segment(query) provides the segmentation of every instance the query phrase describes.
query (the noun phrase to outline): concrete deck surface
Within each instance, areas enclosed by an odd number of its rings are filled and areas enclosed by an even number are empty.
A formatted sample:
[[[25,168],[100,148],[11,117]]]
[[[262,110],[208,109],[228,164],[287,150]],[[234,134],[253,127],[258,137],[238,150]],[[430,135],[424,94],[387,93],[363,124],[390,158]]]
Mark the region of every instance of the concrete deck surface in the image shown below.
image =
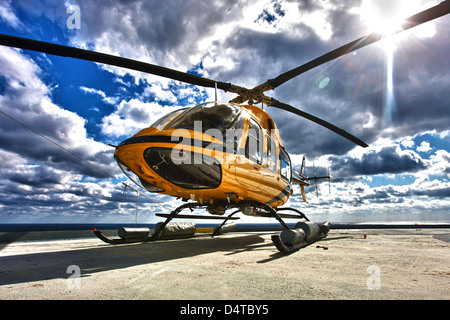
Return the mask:
[[[201,236],[189,239],[113,246],[106,244],[95,238],[68,240],[15,242],[0,245],[0,299],[109,299],[162,299],[166,300],[197,299],[247,300],[352,299],[431,299],[450,300],[450,230],[424,230],[332,230],[326,239],[313,244],[289,255],[281,255],[274,246],[270,238],[271,233],[254,233],[228,234],[217,237]]]

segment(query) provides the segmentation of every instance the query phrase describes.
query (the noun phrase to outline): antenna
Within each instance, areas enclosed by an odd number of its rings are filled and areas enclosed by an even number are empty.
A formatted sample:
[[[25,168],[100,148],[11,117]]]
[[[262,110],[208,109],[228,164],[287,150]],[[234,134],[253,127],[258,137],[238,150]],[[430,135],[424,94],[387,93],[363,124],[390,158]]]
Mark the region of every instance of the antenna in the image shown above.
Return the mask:
[[[328,167],[327,173],[329,185],[329,193],[331,196],[331,183],[330,179],[331,181],[330,174],[330,168]]]
[[[318,190],[317,179],[318,181],[316,174],[315,162],[313,162],[314,174],[314,179],[316,194],[317,198],[319,195]]]
[[[318,180],[324,179],[328,179],[329,185],[329,192],[331,195],[331,184],[330,169],[328,166],[327,171],[327,175],[325,176],[317,176],[315,165],[315,163],[313,160],[313,164],[314,176],[312,177],[305,177],[306,180],[311,181],[309,180],[314,180],[315,189],[316,193],[316,196],[319,197],[319,193]],[[304,169],[305,165],[304,167],[305,156],[303,159],[301,170],[300,173],[303,174]]]
[[[215,103],[217,106],[218,102],[218,97],[217,86],[217,82],[215,82]]]

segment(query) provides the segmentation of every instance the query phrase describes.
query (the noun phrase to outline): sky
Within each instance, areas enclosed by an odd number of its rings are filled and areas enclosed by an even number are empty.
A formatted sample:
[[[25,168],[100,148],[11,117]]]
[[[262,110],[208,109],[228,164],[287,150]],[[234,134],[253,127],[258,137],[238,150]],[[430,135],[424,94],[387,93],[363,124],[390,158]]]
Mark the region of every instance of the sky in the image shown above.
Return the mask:
[[[306,175],[325,175],[329,167],[332,180],[319,183],[319,198],[313,186],[307,188],[308,203],[303,203],[298,185],[287,205],[297,208],[316,221],[330,220],[339,222],[450,221],[450,62],[448,58],[450,19],[448,15],[352,53],[307,72],[266,94],[332,123],[368,143],[368,148],[360,147],[316,124],[281,110],[264,107],[277,124],[284,144],[297,171],[305,154],[307,161]],[[89,62],[0,46],[0,223],[129,222],[148,222],[161,221],[153,215],[181,205],[174,197],[147,193],[151,200],[123,187],[118,181],[127,181],[114,160],[112,147],[149,125],[168,112],[214,99],[214,91],[147,74]],[[373,31],[389,33],[399,20],[436,4],[440,1],[400,0],[277,1],[273,0],[162,1],[124,0],[95,1],[55,0],[0,0],[0,33],[88,49],[138,60],[250,88]],[[28,129],[33,129],[71,152],[65,151]],[[235,95],[219,91],[219,100],[231,100]],[[102,170],[88,166],[80,157]]]

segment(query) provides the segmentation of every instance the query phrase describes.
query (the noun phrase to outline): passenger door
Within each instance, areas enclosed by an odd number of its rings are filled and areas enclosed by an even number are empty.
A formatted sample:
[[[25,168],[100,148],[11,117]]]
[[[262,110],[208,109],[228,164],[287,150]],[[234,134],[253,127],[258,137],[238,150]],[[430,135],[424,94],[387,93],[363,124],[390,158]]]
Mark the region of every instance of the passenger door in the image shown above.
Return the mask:
[[[260,173],[262,177],[261,180],[260,189],[265,193],[269,194],[273,194],[279,187],[279,176],[277,172],[278,152],[278,146],[270,135],[266,134],[265,137],[265,147],[263,155],[263,163],[260,170]]]
[[[253,191],[259,192],[262,176],[260,172],[262,163],[263,149],[263,133],[261,128],[257,122],[251,118],[249,120],[249,129],[248,129],[244,152],[241,152],[236,158],[235,169],[236,181]]]

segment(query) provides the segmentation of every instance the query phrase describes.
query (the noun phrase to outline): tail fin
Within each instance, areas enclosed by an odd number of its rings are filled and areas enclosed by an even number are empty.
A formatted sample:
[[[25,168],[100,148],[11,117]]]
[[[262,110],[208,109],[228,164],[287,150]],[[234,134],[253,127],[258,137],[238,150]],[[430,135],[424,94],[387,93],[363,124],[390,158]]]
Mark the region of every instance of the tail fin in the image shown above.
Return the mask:
[[[306,159],[304,155],[302,162],[301,169],[300,167],[300,171],[297,175],[297,173],[293,172],[293,182],[298,183],[300,184],[301,194],[302,192],[302,197],[304,202],[307,202],[306,197],[304,185],[309,185],[309,180],[314,180],[315,187],[317,198],[319,194],[318,185],[317,181],[323,179],[328,179],[329,183],[329,190],[331,194],[331,192],[330,169],[328,168],[327,172],[327,176],[317,176],[315,166],[313,163],[314,171],[314,176],[312,177],[306,177],[304,176],[305,166],[305,161]]]

